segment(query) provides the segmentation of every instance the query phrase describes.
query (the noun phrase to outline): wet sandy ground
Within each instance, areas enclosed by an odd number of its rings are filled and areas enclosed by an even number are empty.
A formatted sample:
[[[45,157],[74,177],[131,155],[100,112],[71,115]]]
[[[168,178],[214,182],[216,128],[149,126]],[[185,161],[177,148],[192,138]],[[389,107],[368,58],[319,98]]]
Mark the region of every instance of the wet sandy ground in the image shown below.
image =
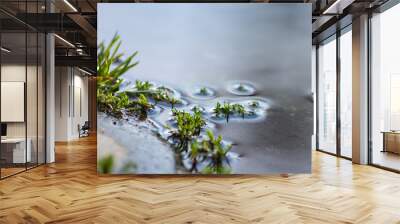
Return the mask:
[[[210,115],[204,115],[211,128],[215,132],[222,135],[224,139],[234,144],[232,152],[240,157],[237,159],[233,159],[231,163],[232,172],[240,174],[245,173],[255,173],[259,174],[268,173],[297,173],[308,172],[309,170],[311,137],[307,137],[307,132],[310,133],[310,124],[312,121],[312,113],[308,110],[312,107],[312,103],[306,95],[298,96],[297,100],[284,98],[279,101],[277,100],[285,95],[269,95],[270,98],[260,97],[265,90],[259,89],[260,85],[254,82],[254,86],[256,91],[254,96],[239,96],[229,91],[229,87],[223,85],[219,88],[216,86],[204,85],[214,90],[216,96],[203,99],[193,95],[193,91],[197,88],[179,88],[172,84],[163,85],[167,87],[172,88],[179,94],[176,95],[185,101],[186,105],[177,105],[178,109],[189,111],[193,105],[201,105],[208,111],[212,111],[213,106],[218,102],[222,103],[226,101],[241,103],[245,105],[254,100],[258,100],[268,105],[262,109],[266,113],[254,119],[231,118],[228,123],[224,119],[216,120],[210,119]],[[155,130],[167,133],[167,130],[161,130],[165,124],[172,125],[168,122],[171,117],[170,106],[165,105],[161,105],[160,110],[151,115],[149,119],[158,123],[160,129],[155,128]],[[150,143],[145,143],[145,139],[139,140],[136,135],[135,145],[129,150],[134,151],[138,144],[152,144]],[[135,160],[140,164],[157,163],[157,159],[149,160]],[[161,165],[160,173],[171,173],[170,167],[163,170]],[[159,81],[150,80],[157,85],[162,85]],[[159,164],[164,164],[164,158],[160,158]],[[151,141],[161,141],[160,139],[152,138]],[[286,105],[282,103],[288,101],[292,105]],[[125,138],[130,138],[126,132]],[[150,152],[154,155],[158,152]],[[146,132],[149,134],[155,134],[151,132]]]

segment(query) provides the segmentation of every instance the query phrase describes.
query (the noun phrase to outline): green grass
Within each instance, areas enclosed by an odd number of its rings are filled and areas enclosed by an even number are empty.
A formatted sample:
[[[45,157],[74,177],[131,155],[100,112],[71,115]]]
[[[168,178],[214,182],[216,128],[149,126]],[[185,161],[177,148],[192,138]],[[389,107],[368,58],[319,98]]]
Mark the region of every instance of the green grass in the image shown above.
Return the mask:
[[[118,52],[121,44],[120,37],[116,34],[107,46],[103,42],[99,44],[98,53],[97,80],[97,98],[98,110],[106,113],[117,118],[121,118],[123,116],[123,112],[130,104],[129,98],[125,92],[120,92],[120,88],[124,80],[121,76],[138,64],[138,62],[132,61],[137,54],[137,51],[124,60],[122,60],[123,54]],[[117,66],[113,67],[117,62],[121,62]]]
[[[97,98],[98,110],[114,117],[118,118],[122,118],[125,112],[129,112],[131,115],[135,115],[141,119],[147,118],[147,113],[149,109],[154,108],[154,105],[150,104],[147,97],[150,93],[145,92],[149,91],[153,85],[149,82],[136,80],[135,85],[136,92],[128,91],[120,91],[121,84],[125,81],[122,77],[125,73],[137,65],[139,63],[133,61],[134,57],[139,53],[135,52],[124,60],[122,60],[123,54],[118,52],[121,45],[120,37],[116,34],[108,45],[102,43],[99,45],[98,56],[98,64],[97,69],[98,73],[97,82]],[[119,62],[117,66],[115,66],[116,62]],[[131,97],[135,98],[132,100],[129,98]]]
[[[120,36],[116,34],[111,41],[107,46],[102,42],[99,46],[98,54],[97,77],[97,88],[101,94],[114,94],[119,91],[121,85],[124,80],[121,76],[133,67],[137,66],[139,62],[134,62],[133,59],[138,53],[137,51],[124,60],[121,59],[125,54],[119,53],[119,49],[121,45]],[[117,66],[113,67],[116,62],[121,62]]]

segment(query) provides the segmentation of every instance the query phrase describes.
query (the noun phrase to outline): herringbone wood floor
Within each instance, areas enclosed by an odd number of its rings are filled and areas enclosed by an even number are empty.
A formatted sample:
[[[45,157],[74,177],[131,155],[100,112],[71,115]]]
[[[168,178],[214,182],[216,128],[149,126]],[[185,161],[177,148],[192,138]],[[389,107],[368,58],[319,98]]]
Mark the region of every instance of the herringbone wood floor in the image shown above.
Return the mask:
[[[99,177],[96,173],[96,139],[92,137],[80,141],[57,145],[57,163],[40,167],[10,178],[0,181],[0,223],[153,223],[272,223],[400,223],[400,175],[381,170],[373,167],[353,165],[348,161],[317,152],[313,153],[313,175],[267,176],[244,176],[224,177],[128,176]]]

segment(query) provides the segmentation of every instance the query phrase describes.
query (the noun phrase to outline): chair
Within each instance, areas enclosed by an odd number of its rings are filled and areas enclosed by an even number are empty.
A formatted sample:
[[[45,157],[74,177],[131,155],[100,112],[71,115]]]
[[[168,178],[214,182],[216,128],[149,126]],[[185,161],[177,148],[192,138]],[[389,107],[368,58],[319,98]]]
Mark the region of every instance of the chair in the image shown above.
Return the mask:
[[[90,124],[89,121],[85,121],[85,122],[81,127],[78,123],[78,126],[79,138],[84,137],[90,136],[89,135]]]

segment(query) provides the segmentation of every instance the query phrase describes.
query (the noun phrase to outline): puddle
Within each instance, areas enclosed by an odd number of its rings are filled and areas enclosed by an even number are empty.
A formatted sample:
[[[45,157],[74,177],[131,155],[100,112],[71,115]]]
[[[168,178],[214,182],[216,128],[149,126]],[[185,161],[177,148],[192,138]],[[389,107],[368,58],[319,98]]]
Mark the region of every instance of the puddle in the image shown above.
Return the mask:
[[[270,100],[260,97],[254,96],[256,93],[255,85],[247,81],[230,81],[227,86],[227,90],[237,96],[232,98],[222,97],[217,97],[217,90],[206,86],[197,86],[186,91],[181,91],[175,88],[155,82],[150,82],[152,86],[149,91],[163,91],[180,101],[173,105],[163,102],[156,102],[150,96],[148,99],[150,103],[155,104],[155,107],[148,111],[148,119],[144,122],[139,122],[134,119],[128,119],[127,124],[117,124],[118,127],[110,126],[109,122],[104,118],[100,118],[100,123],[104,123],[102,128],[109,129],[120,129],[114,131],[110,130],[103,133],[120,143],[120,151],[124,152],[124,156],[118,158],[120,160],[124,159],[124,163],[134,163],[139,165],[135,169],[137,173],[174,173],[178,172],[179,166],[175,161],[173,145],[178,143],[170,137],[172,132],[177,129],[177,123],[175,119],[172,115],[172,108],[192,113],[199,110],[207,124],[202,129],[198,140],[207,139],[206,130],[212,130],[216,135],[229,126],[217,124],[226,124],[227,120],[224,114],[215,114],[215,107],[218,101],[223,106],[224,102],[243,106],[245,113],[244,115],[236,113],[229,114],[228,123],[233,122],[241,123],[250,122],[262,122],[267,116],[267,112],[271,104]],[[228,166],[232,163],[239,163],[241,155],[230,150],[227,154],[228,162],[224,162],[224,165]],[[192,161],[187,153],[180,155],[183,159],[182,163],[188,173],[192,167]],[[208,156],[197,163],[196,167],[199,173],[211,162],[211,158]],[[223,146],[232,145],[233,141],[227,141],[225,138],[222,143]],[[157,156],[163,157],[164,161],[158,162]],[[123,89],[132,89],[132,86],[125,85]],[[137,93],[130,93],[130,98],[135,97]],[[131,146],[134,138],[135,146]],[[131,156],[136,157],[129,160]],[[240,141],[239,138],[234,141]]]
[[[229,83],[228,82],[227,90],[231,93],[235,95],[242,96],[250,96],[255,95],[256,91],[256,89],[253,84],[247,81],[233,81]]]
[[[209,87],[203,86],[198,86],[193,88],[193,92],[190,93],[190,96],[196,99],[204,100],[208,100],[216,97],[216,91],[213,89]]]

